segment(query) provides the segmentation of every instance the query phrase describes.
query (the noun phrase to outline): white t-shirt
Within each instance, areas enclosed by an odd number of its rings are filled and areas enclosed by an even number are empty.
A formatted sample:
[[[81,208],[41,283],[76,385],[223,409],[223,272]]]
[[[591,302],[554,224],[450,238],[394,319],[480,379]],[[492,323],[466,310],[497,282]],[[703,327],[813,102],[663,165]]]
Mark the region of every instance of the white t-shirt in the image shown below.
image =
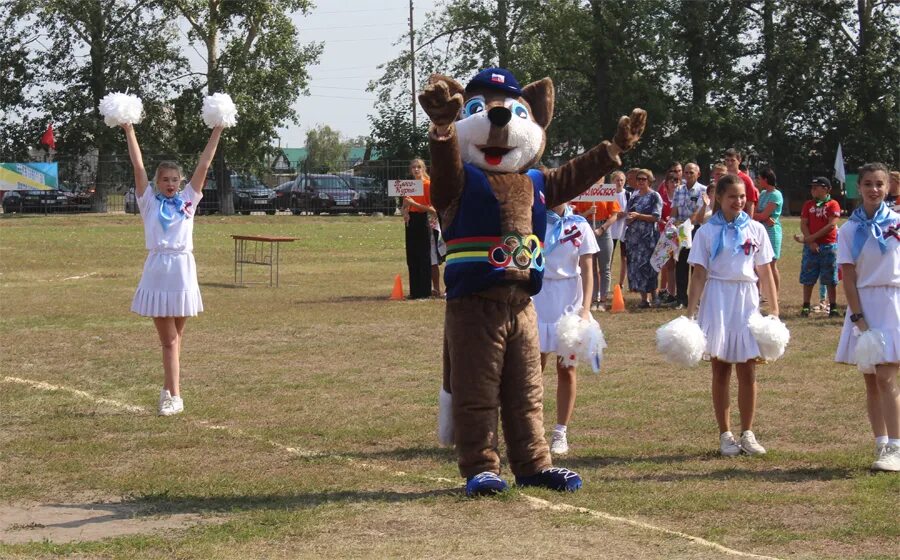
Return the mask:
[[[626,227],[626,221],[624,217],[619,217],[612,225],[609,230],[611,239],[617,240],[621,240],[624,235]],[[627,204],[627,193],[625,190],[616,193],[616,201],[621,209],[625,211]]]
[[[579,264],[579,257],[586,254],[593,254],[599,252],[599,248],[589,223],[583,222],[576,223],[568,223],[564,228],[564,232],[574,226],[580,234],[575,239],[581,243],[577,246],[574,240],[561,241],[549,254],[545,254],[545,262],[544,279],[565,279],[579,276],[581,272]],[[560,236],[562,240],[572,234],[564,234]]]
[[[692,246],[688,258],[689,264],[698,264],[707,269],[709,278],[727,281],[746,281],[755,283],[758,278],[754,267],[771,262],[774,255],[770,240],[764,227],[760,223],[751,220],[745,228],[746,238],[749,243],[746,249],[741,249],[735,254],[728,247],[723,247],[715,259],[710,259],[713,242],[718,237],[723,226],[717,225],[707,222],[698,229],[692,241]]]
[[[848,221],[838,229],[837,256],[837,264],[855,264],[858,288],[881,286],[900,287],[900,243],[896,236],[889,234],[887,238],[887,252],[882,254],[876,239],[869,235],[856,262],[854,263],[851,250],[858,222]],[[900,214],[891,211],[894,231],[900,226]]]
[[[159,211],[161,202],[156,198],[156,193],[152,185],[148,185],[143,194],[137,201],[140,212],[144,225],[146,250],[151,251],[164,251],[191,252],[193,248],[192,236],[195,211],[202,197],[202,193],[197,193],[189,183],[179,194],[185,203],[183,219],[175,219],[165,231],[159,219]],[[171,212],[171,207],[166,210]],[[181,216],[180,212],[175,215]]]

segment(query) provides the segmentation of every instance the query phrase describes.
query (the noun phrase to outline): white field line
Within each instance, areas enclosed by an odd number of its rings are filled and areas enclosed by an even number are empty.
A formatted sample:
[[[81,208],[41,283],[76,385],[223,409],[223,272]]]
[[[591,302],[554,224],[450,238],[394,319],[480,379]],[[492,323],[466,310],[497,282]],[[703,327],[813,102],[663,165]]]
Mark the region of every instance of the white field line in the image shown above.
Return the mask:
[[[62,279],[64,281],[73,280],[77,280],[85,278],[99,274],[96,272],[91,272],[83,275],[67,277]]]
[[[29,386],[33,388],[49,391],[60,391],[65,392],[102,404],[108,405],[131,412],[138,413],[146,413],[149,411],[143,407],[124,403],[114,400],[100,397],[96,397],[84,391],[68,387],[53,385],[45,382],[29,380],[9,376],[3,377],[3,382],[20,384]]]
[[[781,560],[775,557],[754,554],[735,550],[705,539],[644,522],[617,516],[601,511],[560,503],[555,503],[542,499],[522,494],[523,498],[534,508],[565,512],[572,512],[584,514],[611,522],[630,526],[687,540],[693,543],[710,548],[723,553],[739,557],[761,560]],[[275,441],[249,434],[238,428],[213,424],[199,419],[195,424],[206,429],[224,431],[238,438],[252,439],[263,442],[285,452],[300,458],[309,458],[324,457],[345,461],[362,469],[384,472],[400,477],[414,477],[436,482],[456,484],[453,480],[442,477],[421,476],[401,471],[391,471],[388,467],[362,462],[347,456],[330,454],[288,446]],[[149,412],[146,408],[96,396],[78,389],[54,385],[44,382],[6,376],[1,380],[6,383],[15,383],[46,391],[63,391],[102,404],[110,405],[130,412],[141,413]]]
[[[696,544],[711,548],[717,551],[727,554],[745,558],[750,558],[762,560],[781,560],[775,557],[754,554],[735,550],[705,539],[632,519],[617,516],[604,512],[566,504],[556,504],[543,499],[523,494],[524,499],[530,503],[535,509],[547,509],[555,511],[582,513],[593,517],[650,531],[662,533],[667,535],[684,539]]]

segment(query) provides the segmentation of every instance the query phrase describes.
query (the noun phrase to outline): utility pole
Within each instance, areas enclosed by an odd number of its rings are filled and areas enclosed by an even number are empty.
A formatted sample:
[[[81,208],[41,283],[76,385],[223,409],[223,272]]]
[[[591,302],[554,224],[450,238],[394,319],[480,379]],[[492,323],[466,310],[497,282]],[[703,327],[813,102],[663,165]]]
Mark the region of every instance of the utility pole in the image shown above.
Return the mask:
[[[414,40],[415,38],[413,14],[414,7],[413,4],[413,0],[410,0],[409,5],[409,18],[410,40],[410,54],[411,76],[411,103],[413,130],[414,136],[417,130],[416,105],[416,88],[415,65],[415,45]]]

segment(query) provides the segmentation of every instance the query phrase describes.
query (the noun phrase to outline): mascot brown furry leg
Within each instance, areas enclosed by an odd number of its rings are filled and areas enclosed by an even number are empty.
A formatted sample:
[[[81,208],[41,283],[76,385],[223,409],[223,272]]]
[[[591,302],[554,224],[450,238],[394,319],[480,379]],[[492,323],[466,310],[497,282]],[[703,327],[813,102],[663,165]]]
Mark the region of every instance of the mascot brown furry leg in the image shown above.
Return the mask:
[[[478,73],[465,88],[451,78],[434,74],[418,100],[432,122],[429,135],[432,170],[431,194],[433,204],[442,215],[448,249],[445,274],[447,301],[445,324],[444,380],[441,396],[440,437],[445,440],[451,437],[457,449],[460,473],[467,478],[466,493],[471,496],[499,492],[508,487],[501,477],[497,446],[498,418],[502,421],[510,466],[518,485],[574,491],[581,487],[581,478],[569,469],[553,468],[543,426],[543,386],[535,311],[529,298],[540,290],[543,275],[542,238],[545,230],[546,208],[571,200],[621,164],[618,154],[631,148],[641,138],[647,114],[639,108],[620,120],[613,142],[606,141],[556,169],[537,170],[554,108],[554,87],[549,77],[521,88],[513,75],[505,69],[491,68]]]

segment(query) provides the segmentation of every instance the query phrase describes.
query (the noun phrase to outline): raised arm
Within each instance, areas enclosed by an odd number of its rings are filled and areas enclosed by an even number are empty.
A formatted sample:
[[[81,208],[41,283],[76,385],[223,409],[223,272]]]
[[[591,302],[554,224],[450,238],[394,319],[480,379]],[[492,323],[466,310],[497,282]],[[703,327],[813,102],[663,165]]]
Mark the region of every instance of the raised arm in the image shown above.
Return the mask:
[[[196,168],[191,178],[190,182],[195,192],[201,192],[206,178],[207,173],[214,157],[223,129],[221,126],[213,128],[208,142],[201,155]]]
[[[149,183],[148,176],[146,172],[138,142],[132,124],[126,123],[121,125],[125,133],[129,155],[132,163],[135,181],[135,192],[136,198],[140,199],[143,195]]]
[[[646,112],[640,109],[634,109],[630,116],[620,117],[617,130],[612,142],[606,141],[557,168],[545,172],[545,190],[547,207],[551,207],[570,200],[582,193],[598,180],[611,171],[621,166],[620,153],[630,150],[640,138],[646,125]]]
[[[439,74],[435,74],[430,77],[428,84],[418,98],[420,104],[432,122],[429,132],[429,144],[431,156],[431,195],[432,203],[437,210],[443,212],[461,195],[464,181],[464,170],[454,123],[463,105],[463,87],[455,80]]]

